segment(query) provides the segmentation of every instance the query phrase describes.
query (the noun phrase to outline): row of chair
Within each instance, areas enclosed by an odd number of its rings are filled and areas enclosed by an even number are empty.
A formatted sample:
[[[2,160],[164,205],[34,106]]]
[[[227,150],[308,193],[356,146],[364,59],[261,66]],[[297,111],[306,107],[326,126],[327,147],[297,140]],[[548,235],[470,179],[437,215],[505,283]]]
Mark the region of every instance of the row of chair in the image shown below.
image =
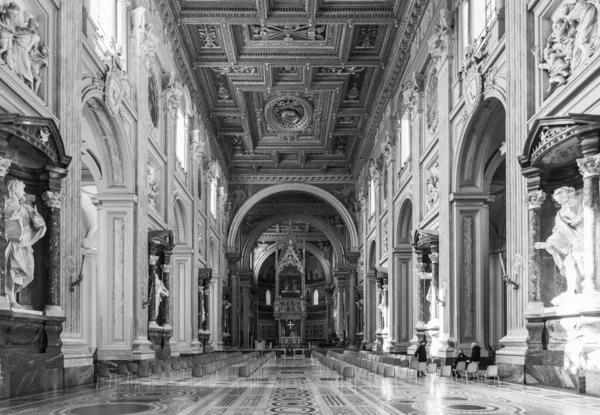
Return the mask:
[[[413,372],[415,373],[424,372],[428,374],[436,374],[440,377],[450,377],[454,380],[454,375],[460,375],[464,377],[467,383],[471,379],[477,379],[478,383],[482,378],[487,384],[487,379],[491,379],[499,383],[498,370],[498,365],[489,365],[485,371],[479,371],[479,363],[475,362],[468,363],[464,362],[458,362],[453,374],[452,366],[446,365],[441,365],[439,359],[428,359],[428,362],[418,362],[415,357],[401,356],[402,357],[377,355],[363,351],[359,352],[351,351],[344,351],[343,355],[347,358],[352,359],[360,359],[364,357],[371,361],[400,368],[400,370],[405,369],[407,373]],[[395,374],[398,376],[398,369]]]
[[[354,379],[354,385],[356,390],[356,373],[355,368],[349,365],[345,365],[339,360],[329,356],[326,356],[318,352],[312,352],[312,357],[317,359],[323,366],[327,368],[329,374],[330,370],[340,376],[343,384],[346,379]]]
[[[171,376],[172,380],[175,373],[180,373],[184,375],[189,371],[193,377],[201,377],[204,373],[211,374],[230,366],[235,365],[258,356],[258,352],[254,352],[246,354],[239,352],[232,353],[214,353],[192,357],[184,357],[172,358],[166,361],[160,360],[146,360],[139,363],[118,363],[115,376],[106,364],[99,365],[98,370],[98,380],[96,386],[97,388],[101,380],[105,383],[108,379],[109,385],[115,380],[115,387],[119,375],[127,377],[127,380],[131,380],[135,374],[138,379],[145,378],[151,380],[158,377],[165,376]]]
[[[275,352],[270,352],[260,357],[257,357],[249,361],[243,365],[239,366],[238,372],[238,376],[248,378],[260,369],[271,360],[275,357]]]

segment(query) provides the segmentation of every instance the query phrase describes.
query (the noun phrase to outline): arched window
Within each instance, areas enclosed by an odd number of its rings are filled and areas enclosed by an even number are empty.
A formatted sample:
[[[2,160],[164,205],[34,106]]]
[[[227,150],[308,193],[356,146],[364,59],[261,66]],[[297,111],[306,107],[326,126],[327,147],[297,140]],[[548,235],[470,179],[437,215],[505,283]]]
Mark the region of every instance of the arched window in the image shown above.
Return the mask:
[[[400,161],[400,166],[403,166],[408,159],[411,153],[410,142],[411,133],[410,129],[411,127],[408,113],[407,112],[401,120],[401,130]]]
[[[375,196],[376,188],[375,182],[374,180],[370,180],[369,187],[370,185],[369,194],[369,212],[370,216],[375,214],[376,200],[376,194]]]
[[[313,305],[318,305],[319,299],[319,294],[317,289],[315,289],[313,293]]]
[[[185,126],[185,121],[183,113],[179,109],[177,112],[176,135],[176,157],[179,163],[185,171],[187,171],[188,165],[188,151],[187,134]]]
[[[126,2],[119,0],[90,0],[90,17],[96,25],[100,38],[101,43],[105,49],[113,53],[116,52],[122,57],[122,64],[126,70],[126,66],[127,46],[128,42],[127,37],[127,9]]]
[[[267,290],[266,293],[265,297],[266,305],[271,305],[271,294],[270,290]]]

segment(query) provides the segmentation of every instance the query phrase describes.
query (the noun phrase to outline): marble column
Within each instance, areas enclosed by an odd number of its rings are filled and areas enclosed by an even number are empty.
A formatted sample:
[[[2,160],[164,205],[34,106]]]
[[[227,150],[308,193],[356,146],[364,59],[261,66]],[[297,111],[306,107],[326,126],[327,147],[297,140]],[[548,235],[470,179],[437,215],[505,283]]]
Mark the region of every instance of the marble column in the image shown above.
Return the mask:
[[[210,310],[210,282],[204,284],[203,293],[203,304],[205,316],[205,320],[203,326],[203,330],[209,333],[211,329],[210,320],[211,315]]]
[[[0,301],[4,303],[6,294],[5,289],[5,253],[7,243],[5,235],[5,198],[6,194],[5,177],[13,160],[0,157],[0,254],[0,298],[4,299]]]
[[[46,314],[50,314],[54,311],[60,310],[61,297],[60,299],[61,285],[60,277],[61,275],[60,265],[61,257],[60,242],[61,210],[64,200],[64,196],[59,193],[50,191],[43,192],[42,198],[50,209],[50,218],[47,224],[48,236],[48,258],[47,262],[48,276],[48,297],[46,309]]]
[[[417,258],[416,268],[417,272],[415,275],[415,282],[416,286],[415,288],[417,308],[417,326],[423,326],[425,322],[423,321],[425,320],[423,298],[423,291],[422,274],[425,273],[425,265],[423,262],[423,254],[421,250],[415,250]]]
[[[356,305],[354,300],[356,287],[356,283],[357,275],[356,270],[351,270],[349,274],[348,285],[348,302],[347,302],[349,310],[348,309],[349,315],[348,336],[348,345],[355,345],[356,335]]]
[[[379,309],[379,305],[381,304],[383,292],[383,286],[381,278],[377,278],[376,305],[375,303],[376,310],[375,315],[376,313],[376,332],[380,334],[383,329],[383,322],[381,310]]]
[[[344,318],[343,304],[344,290],[345,286],[340,286],[338,281],[337,296],[337,309],[336,332],[339,339],[343,339],[343,334],[344,326],[343,322]]]
[[[542,267],[541,260],[541,254],[533,245],[541,240],[540,209],[546,198],[545,193],[541,190],[535,190],[527,193],[525,201],[528,207],[529,231],[529,246],[528,248],[529,254],[528,275],[529,273],[528,288],[528,299],[530,303],[541,303],[542,299],[541,294],[541,282],[542,276],[541,271]]]
[[[242,290],[242,331],[243,333],[242,346],[246,348],[250,347],[249,342],[249,316],[250,286],[247,284],[243,284],[241,288]]]
[[[148,281],[149,279],[148,290],[148,309],[149,319],[150,323],[156,324],[157,312],[155,307],[154,294],[155,287],[153,289],[155,281],[156,265],[159,257],[155,255],[149,255],[148,260],[148,270],[149,274]]]
[[[433,309],[433,315],[430,317],[437,320],[440,316],[439,309],[439,304],[437,300],[439,295],[439,261],[438,244],[431,244],[431,253],[428,255],[431,261],[432,281],[431,279],[432,289],[432,300],[434,304]]]
[[[598,287],[597,275],[600,270],[600,192],[599,184],[600,174],[600,154],[593,154],[577,160],[579,168],[583,177],[584,186],[583,190],[584,242],[585,255],[584,270],[584,279],[582,283],[582,290],[584,295],[588,295],[597,293]]]
[[[331,325],[332,317],[332,299],[330,295],[326,293],[326,329],[325,327],[326,333],[326,341],[327,343],[331,343],[331,339],[332,329]]]
[[[162,279],[166,290],[171,294],[170,285],[170,281],[171,261],[172,251],[164,251],[164,264],[162,267]],[[170,326],[170,296],[162,297],[162,303],[163,307],[162,311],[163,323],[163,327]]]
[[[230,313],[231,319],[230,323],[231,331],[231,338],[232,346],[237,347],[240,343],[238,328],[238,324],[239,304],[240,301],[239,296],[239,286],[238,284],[239,280],[237,272],[230,272],[230,276],[232,305],[230,308]]]

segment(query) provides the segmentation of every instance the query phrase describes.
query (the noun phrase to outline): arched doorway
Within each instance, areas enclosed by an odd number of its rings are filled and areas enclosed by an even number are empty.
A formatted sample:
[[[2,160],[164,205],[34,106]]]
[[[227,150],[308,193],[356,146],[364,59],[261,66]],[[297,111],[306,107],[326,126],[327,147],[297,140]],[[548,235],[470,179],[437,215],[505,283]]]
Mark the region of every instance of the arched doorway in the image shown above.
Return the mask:
[[[478,342],[482,348],[482,354],[493,354],[499,346],[499,341],[506,333],[506,288],[502,279],[506,248],[506,167],[504,150],[506,121],[505,108],[498,98],[487,97],[473,115],[460,144],[454,177],[452,204],[452,213],[454,217],[454,269],[453,294],[456,302],[461,305],[452,321],[445,320],[456,330],[457,347],[468,348],[471,342]]]
[[[396,317],[393,321],[395,326],[393,333],[395,337],[396,351],[406,352],[410,345],[410,341],[413,334],[413,301],[412,294],[414,291],[414,281],[412,268],[413,248],[410,242],[413,228],[412,202],[410,198],[406,198],[401,205],[400,212],[397,223],[396,244],[395,242],[394,256],[396,275],[396,280],[394,286],[394,292],[391,300],[392,312]]]

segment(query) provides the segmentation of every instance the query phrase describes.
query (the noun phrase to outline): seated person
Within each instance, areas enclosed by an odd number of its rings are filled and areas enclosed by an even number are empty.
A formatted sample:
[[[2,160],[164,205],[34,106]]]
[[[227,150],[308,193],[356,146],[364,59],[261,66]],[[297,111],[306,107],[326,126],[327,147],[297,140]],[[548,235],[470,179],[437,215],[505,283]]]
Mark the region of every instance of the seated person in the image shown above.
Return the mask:
[[[463,362],[467,362],[469,358],[465,355],[463,351],[459,349],[458,351],[458,355],[456,359],[452,365],[452,376],[456,376],[460,378],[460,374],[456,373],[455,371],[458,363],[462,361]]]
[[[468,361],[473,362],[480,363],[481,359],[481,349],[479,345],[475,342],[471,343],[472,353],[470,360]]]

